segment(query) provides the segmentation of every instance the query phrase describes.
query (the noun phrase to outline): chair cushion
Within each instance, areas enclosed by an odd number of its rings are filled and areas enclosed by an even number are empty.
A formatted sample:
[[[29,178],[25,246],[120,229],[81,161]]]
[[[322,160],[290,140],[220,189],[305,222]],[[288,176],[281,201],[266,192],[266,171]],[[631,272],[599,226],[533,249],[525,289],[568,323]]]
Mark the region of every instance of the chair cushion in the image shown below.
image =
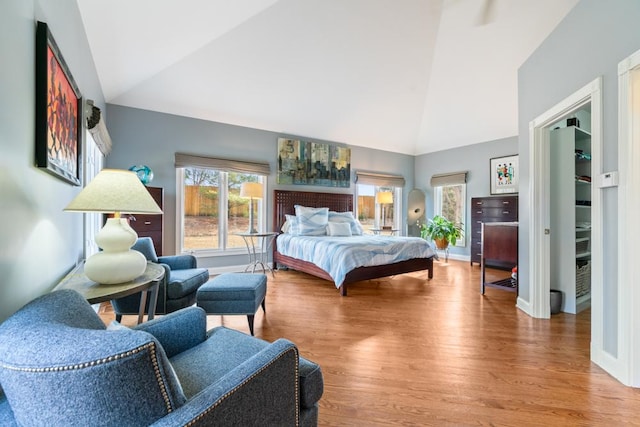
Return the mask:
[[[194,268],[196,269],[175,270],[171,270],[166,292],[169,299],[178,299],[188,295],[197,291],[199,287],[209,280],[209,273],[207,269],[203,268]]]
[[[49,293],[32,301],[0,325],[0,381],[18,424],[29,425],[93,425],[98,418],[102,423],[116,425],[147,425],[183,405],[186,401],[180,385],[160,344],[148,332],[128,330],[107,331],[98,316],[84,298],[74,291],[67,290]],[[98,390],[102,398],[96,399]]]
[[[265,297],[267,286],[267,278],[265,274],[236,273],[224,273],[213,278],[198,289],[197,296],[197,304],[210,314],[246,314],[250,315],[255,313]]]
[[[225,327],[217,327],[209,331],[209,337],[205,342],[170,359],[187,398],[193,396],[224,375],[269,345],[268,342]],[[323,379],[321,370],[319,365],[300,357],[299,362],[299,371],[300,403],[302,408],[312,408],[322,395],[323,391]]]

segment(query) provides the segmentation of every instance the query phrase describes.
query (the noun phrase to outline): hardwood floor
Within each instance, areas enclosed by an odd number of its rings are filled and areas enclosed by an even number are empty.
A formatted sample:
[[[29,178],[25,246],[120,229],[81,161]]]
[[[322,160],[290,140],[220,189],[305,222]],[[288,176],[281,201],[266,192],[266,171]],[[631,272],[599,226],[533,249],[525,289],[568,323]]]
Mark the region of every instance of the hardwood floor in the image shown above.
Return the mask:
[[[260,309],[255,318],[255,335],[270,341],[283,336],[296,343],[302,355],[320,364],[324,372],[325,390],[320,403],[320,426],[443,426],[605,426],[640,425],[640,390],[625,387],[589,360],[590,330],[590,313],[586,311],[576,316],[562,313],[547,320],[533,319],[515,308],[515,293],[489,288],[483,297],[479,292],[479,267],[462,261],[435,262],[434,278],[427,281],[427,272],[414,273],[352,284],[347,297],[341,297],[331,283],[295,271],[278,271],[274,280],[269,274],[265,316]],[[221,324],[249,333],[245,316],[208,316],[210,328]],[[103,320],[110,321],[114,316],[107,310],[102,313]],[[135,316],[125,316],[124,324],[135,324]]]

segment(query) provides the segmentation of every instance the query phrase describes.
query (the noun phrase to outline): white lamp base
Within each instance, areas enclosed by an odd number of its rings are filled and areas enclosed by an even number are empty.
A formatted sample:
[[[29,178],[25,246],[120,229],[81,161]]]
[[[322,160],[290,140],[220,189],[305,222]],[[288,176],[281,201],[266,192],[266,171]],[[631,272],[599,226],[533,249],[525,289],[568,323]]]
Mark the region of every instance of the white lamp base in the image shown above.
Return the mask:
[[[127,220],[123,218],[109,218],[104,226],[96,236],[96,242],[103,251],[95,254],[88,258],[85,264],[84,271],[88,278],[100,284],[116,284],[130,281],[141,275],[146,270],[146,258],[140,252],[130,249],[137,239],[137,234],[129,225]]]
[[[89,279],[101,284],[115,284],[129,282],[144,273],[147,264],[146,259],[140,252],[130,249],[124,252],[99,252],[87,259],[84,268],[84,272]]]

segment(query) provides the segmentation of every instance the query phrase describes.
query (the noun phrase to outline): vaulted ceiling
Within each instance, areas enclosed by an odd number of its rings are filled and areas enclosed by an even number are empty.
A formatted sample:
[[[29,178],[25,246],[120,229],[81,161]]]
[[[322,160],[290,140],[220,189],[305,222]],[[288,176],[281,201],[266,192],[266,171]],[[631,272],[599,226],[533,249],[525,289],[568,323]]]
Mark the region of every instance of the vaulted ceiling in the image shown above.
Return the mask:
[[[107,1],[77,0],[104,95],[108,103],[179,115],[401,153],[416,155],[517,135],[517,69],[579,0],[113,0]]]

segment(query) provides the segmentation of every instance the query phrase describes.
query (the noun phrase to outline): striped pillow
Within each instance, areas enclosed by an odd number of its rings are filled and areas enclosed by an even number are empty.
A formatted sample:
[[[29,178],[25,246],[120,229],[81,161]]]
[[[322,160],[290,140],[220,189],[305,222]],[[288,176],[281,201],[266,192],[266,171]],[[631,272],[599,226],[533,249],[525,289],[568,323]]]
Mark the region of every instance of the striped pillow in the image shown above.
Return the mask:
[[[342,223],[349,223],[351,228],[352,235],[363,235],[363,230],[361,224],[356,220],[351,212],[339,212],[329,211],[329,216],[328,218],[329,222]]]
[[[297,235],[299,234],[298,229],[298,222],[296,216],[292,215],[285,215],[286,219],[285,224],[282,225],[281,231],[288,234]]]
[[[328,223],[328,216],[329,208],[313,208],[295,205],[295,209],[298,226],[298,234],[304,236],[315,236],[326,235],[326,227]]]

